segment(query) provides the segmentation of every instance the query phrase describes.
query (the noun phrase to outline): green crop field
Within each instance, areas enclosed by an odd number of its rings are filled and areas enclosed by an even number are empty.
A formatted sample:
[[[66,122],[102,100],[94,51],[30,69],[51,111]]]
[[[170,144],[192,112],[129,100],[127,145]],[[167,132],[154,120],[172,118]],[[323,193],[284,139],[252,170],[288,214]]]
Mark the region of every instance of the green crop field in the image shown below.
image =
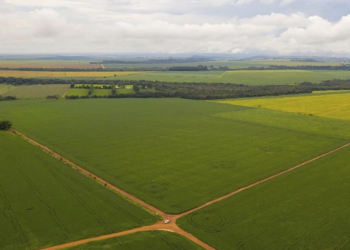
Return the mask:
[[[330,249],[345,250],[350,249],[350,223],[348,219],[350,215],[349,197],[350,183],[350,148],[346,148],[293,171],[226,199],[195,212],[179,220],[178,224],[183,228],[214,247],[221,250],[239,250],[244,249],[255,250],[266,249],[273,250],[288,249],[292,250],[309,249]]]
[[[162,81],[171,82],[193,82],[216,83],[230,83],[250,85],[271,85],[292,84],[304,82],[312,82],[317,83],[325,80],[338,79],[350,79],[350,71],[322,71],[300,70],[239,70],[235,71],[217,71],[181,72],[155,72],[131,75],[127,75],[114,77],[115,79],[134,80]],[[113,79],[112,77],[107,79]]]
[[[238,188],[259,180],[293,166],[345,143],[349,137],[349,132],[342,122],[329,123],[331,119],[292,114],[281,113],[274,117],[276,111],[260,110],[223,104],[177,99],[100,99],[98,100],[66,100],[33,104],[29,101],[17,101],[12,103],[0,104],[0,119],[10,119],[16,128],[60,153],[117,186],[170,213],[182,212],[228,193]],[[300,121],[314,128],[309,131],[305,128],[300,128]],[[328,132],[330,123],[334,132]],[[282,119],[286,124],[277,125]],[[250,112],[255,112],[253,117]]]
[[[150,231],[146,232],[141,232],[110,239],[108,240],[93,242],[85,244],[80,246],[68,248],[65,250],[123,250],[127,249],[134,250],[172,250],[176,249],[191,250],[202,250],[203,248],[180,235],[174,233],[163,231]]]
[[[106,96],[111,95],[111,91],[113,90],[109,89],[94,89],[92,93],[93,97],[94,95],[99,96]]]
[[[41,98],[45,98],[50,95],[51,96],[52,96],[56,95],[61,96],[69,89],[70,85],[66,84],[52,84],[50,85],[24,85],[10,88],[7,92],[3,93],[3,96],[14,96],[19,99],[26,99]]]
[[[79,96],[87,96],[89,94],[89,90],[87,89],[69,89],[69,90],[66,95],[67,96],[72,96],[70,95]]]
[[[90,237],[121,231],[148,224],[154,223],[156,219],[143,210],[132,204],[106,188],[81,174],[75,170],[18,137],[4,132],[0,132],[0,216],[0,242],[1,250],[21,249],[25,250],[41,248]]]

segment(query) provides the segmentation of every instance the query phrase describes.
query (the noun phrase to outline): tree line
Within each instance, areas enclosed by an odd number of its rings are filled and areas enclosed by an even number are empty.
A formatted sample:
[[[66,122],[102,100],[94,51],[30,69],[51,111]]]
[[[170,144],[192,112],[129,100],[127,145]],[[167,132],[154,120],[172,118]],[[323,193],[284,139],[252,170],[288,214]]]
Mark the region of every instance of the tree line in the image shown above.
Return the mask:
[[[152,98],[171,97],[204,100],[217,99],[251,97],[287,95],[295,94],[308,93],[318,90],[350,90],[350,80],[342,80],[338,79],[325,81],[318,83],[305,82],[300,84],[290,85],[249,85],[237,84],[215,83],[200,83],[176,82],[124,80],[89,80],[77,79],[73,80],[61,79],[48,79],[26,78],[11,78],[0,77],[0,82],[9,84],[18,85],[45,84],[71,84],[72,87],[76,84],[84,84],[90,91],[90,95],[82,97],[76,96],[66,96],[67,99],[86,98],[90,98],[91,96],[94,84],[103,85],[110,85],[112,90],[116,85],[122,88],[126,85],[133,85],[134,93],[124,94],[119,94],[118,90],[113,94],[102,97],[115,98]],[[92,98],[99,98],[99,96],[92,96]]]
[[[4,97],[0,96],[0,101],[7,101],[16,100],[16,97],[12,96],[6,96]]]

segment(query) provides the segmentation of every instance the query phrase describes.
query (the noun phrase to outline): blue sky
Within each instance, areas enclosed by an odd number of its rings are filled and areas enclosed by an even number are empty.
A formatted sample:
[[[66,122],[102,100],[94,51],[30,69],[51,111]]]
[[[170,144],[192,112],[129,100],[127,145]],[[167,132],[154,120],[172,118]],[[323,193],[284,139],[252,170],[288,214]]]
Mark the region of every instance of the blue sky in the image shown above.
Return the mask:
[[[0,0],[0,53],[50,53],[99,52],[128,53],[132,52],[153,53],[210,53],[257,54],[294,55],[294,54],[350,56],[350,1],[338,0],[200,0],[91,0]]]

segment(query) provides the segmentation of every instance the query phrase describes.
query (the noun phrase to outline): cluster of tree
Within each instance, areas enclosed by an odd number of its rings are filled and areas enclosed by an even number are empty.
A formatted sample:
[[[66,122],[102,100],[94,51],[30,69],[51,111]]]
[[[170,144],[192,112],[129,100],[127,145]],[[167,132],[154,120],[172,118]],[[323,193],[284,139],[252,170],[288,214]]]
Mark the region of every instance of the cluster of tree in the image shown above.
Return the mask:
[[[169,71],[207,71],[208,69],[208,67],[207,66],[199,65],[197,66],[181,66],[169,67]]]
[[[10,121],[0,121],[0,130],[4,130],[6,131],[10,129],[12,125]]]
[[[238,84],[209,83],[179,83],[161,82],[157,81],[147,85],[142,85],[136,81],[128,82],[128,84],[133,84],[135,93],[125,94],[120,94],[116,93],[115,95],[101,96],[107,98],[151,98],[174,97],[181,98],[202,100],[249,97],[270,96],[286,95],[306,93],[310,93],[316,90],[343,90],[350,89],[350,80],[332,80],[326,81],[317,84],[315,83],[305,82],[301,84],[289,85],[264,85],[266,86],[253,85],[255,86]],[[155,91],[143,91],[144,87],[152,85]],[[100,98],[100,96],[85,96],[79,98]],[[79,96],[65,98],[69,99],[77,99]]]
[[[5,101],[16,100],[16,97],[12,96],[6,96],[4,97],[0,96],[0,101]]]
[[[71,88],[85,89],[89,89],[91,88],[91,84],[85,84],[76,86],[75,84],[71,84]],[[112,85],[103,85],[100,87],[98,88],[108,89],[112,89]]]
[[[156,98],[165,97],[174,97],[192,99],[215,99],[230,98],[249,97],[283,95],[303,93],[310,93],[316,90],[341,90],[350,89],[350,80],[341,80],[337,79],[316,83],[305,82],[300,84],[290,85],[269,85],[261,86],[257,85],[251,86],[239,84],[209,83],[188,83],[153,81],[119,80],[76,80],[54,79],[47,80],[43,79],[0,78],[0,82],[7,83],[11,83],[16,85],[29,84],[71,84],[72,87],[76,84],[84,84],[89,87],[89,95],[81,98],[98,98],[98,96],[93,96],[93,84],[106,85],[110,85],[113,90],[117,84],[121,89],[126,85],[133,85],[135,93],[125,94],[118,94],[118,91],[111,92],[111,95],[103,96],[110,98],[126,98],[130,97],[137,98],[147,98],[152,97]],[[80,98],[79,96],[70,97],[66,96],[67,99],[73,99]],[[151,88],[153,91],[146,91]]]
[[[59,99],[59,95],[49,95],[45,98],[50,99],[57,99],[55,100]]]
[[[92,93],[94,89],[94,85],[92,84],[90,84],[89,88],[88,95],[92,95]]]

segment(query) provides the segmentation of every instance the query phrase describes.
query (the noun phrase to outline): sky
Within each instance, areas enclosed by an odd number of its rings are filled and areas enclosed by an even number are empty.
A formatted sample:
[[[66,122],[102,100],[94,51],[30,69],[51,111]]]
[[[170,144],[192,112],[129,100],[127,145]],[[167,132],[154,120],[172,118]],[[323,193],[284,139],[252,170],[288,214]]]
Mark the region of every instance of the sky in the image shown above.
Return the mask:
[[[350,56],[350,0],[344,0],[154,0],[0,0],[0,53],[138,53],[225,53],[235,55],[313,55]]]

